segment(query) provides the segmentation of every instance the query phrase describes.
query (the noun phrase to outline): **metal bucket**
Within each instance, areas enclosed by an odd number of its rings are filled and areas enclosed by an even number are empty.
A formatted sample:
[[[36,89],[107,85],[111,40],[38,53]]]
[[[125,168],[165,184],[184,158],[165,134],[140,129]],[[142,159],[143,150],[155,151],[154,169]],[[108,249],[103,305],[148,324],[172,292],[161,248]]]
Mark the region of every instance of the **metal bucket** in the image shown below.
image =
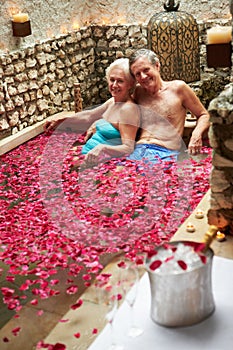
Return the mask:
[[[151,292],[151,317],[153,321],[161,325],[169,327],[177,327],[190,326],[202,321],[214,312],[215,306],[212,290],[212,267],[213,251],[209,248],[205,253],[206,263],[201,263],[196,267],[192,268],[188,271],[181,270],[180,272],[176,272],[162,273],[158,270],[152,271],[149,267],[151,263],[151,259],[147,259],[146,266],[149,276]],[[189,243],[187,242],[173,242],[172,245],[176,245],[180,243]],[[157,250],[164,249],[165,248],[161,247]]]

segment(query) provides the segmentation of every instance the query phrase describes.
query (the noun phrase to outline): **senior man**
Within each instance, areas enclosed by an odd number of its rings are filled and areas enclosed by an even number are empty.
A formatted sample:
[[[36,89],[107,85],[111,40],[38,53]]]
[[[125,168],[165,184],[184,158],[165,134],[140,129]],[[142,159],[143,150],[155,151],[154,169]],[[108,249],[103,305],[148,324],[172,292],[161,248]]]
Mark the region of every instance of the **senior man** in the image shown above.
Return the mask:
[[[192,89],[182,80],[165,81],[161,78],[160,71],[160,63],[158,57],[153,51],[146,49],[139,49],[133,53],[129,59],[131,72],[136,79],[138,84],[134,93],[134,100],[140,105],[142,117],[141,120],[141,132],[134,151],[128,158],[132,160],[147,159],[156,161],[157,157],[163,160],[168,160],[177,158],[181,145],[181,140],[183,133],[187,111],[190,111],[197,119],[197,123],[192,133],[188,146],[188,152],[192,155],[199,153],[202,147],[202,138],[204,133],[209,127],[209,114]]]

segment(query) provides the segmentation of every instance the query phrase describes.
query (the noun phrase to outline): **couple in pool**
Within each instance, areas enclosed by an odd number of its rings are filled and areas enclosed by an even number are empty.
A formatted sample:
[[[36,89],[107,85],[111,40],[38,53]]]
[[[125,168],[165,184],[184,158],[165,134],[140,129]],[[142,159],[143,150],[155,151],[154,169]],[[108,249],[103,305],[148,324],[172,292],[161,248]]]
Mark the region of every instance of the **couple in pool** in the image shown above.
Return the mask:
[[[72,117],[56,120],[51,120],[45,123],[45,132],[56,127],[66,121],[71,129],[80,133],[87,131],[85,144],[82,149],[82,154],[85,154],[85,160],[88,165],[96,164],[100,158],[125,157],[132,160],[146,160],[151,162],[168,161],[177,157],[180,150],[186,115],[187,110],[197,117],[197,123],[192,133],[188,147],[188,152],[192,155],[200,152],[202,145],[202,136],[209,126],[209,114],[193,91],[185,82],[180,80],[164,81],[160,74],[160,63],[156,54],[150,50],[140,49],[133,53],[129,59],[125,58],[116,59],[107,69],[106,74],[108,87],[112,97],[103,104],[93,109],[79,112]]]

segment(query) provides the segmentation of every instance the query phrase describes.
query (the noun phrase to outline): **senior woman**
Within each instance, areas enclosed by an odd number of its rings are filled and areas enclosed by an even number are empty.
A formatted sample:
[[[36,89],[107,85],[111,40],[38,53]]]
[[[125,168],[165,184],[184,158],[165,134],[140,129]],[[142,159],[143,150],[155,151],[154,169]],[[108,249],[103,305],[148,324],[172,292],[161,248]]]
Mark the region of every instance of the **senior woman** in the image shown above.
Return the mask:
[[[135,86],[135,81],[130,72],[129,67],[129,60],[126,58],[120,58],[111,63],[106,71],[106,75],[109,91],[112,97],[103,104],[93,109],[83,111],[76,114],[74,116],[58,120],[52,120],[45,123],[45,132],[55,128],[65,120],[69,122],[69,127],[75,132],[82,133],[92,126],[92,130],[88,129],[88,139],[82,150],[82,154],[85,154],[85,161],[90,164],[97,163],[101,155],[108,158],[115,157],[120,157],[129,154],[134,150],[135,144],[135,140],[140,121],[139,112],[139,108],[134,102],[131,96],[133,90]]]

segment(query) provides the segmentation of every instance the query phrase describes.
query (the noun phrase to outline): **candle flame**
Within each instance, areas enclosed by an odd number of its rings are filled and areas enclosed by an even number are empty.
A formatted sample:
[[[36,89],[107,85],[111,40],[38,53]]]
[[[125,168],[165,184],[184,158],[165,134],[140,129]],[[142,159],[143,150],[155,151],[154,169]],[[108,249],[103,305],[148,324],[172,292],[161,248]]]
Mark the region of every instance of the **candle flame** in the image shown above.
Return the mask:
[[[68,32],[68,30],[66,26],[65,25],[61,25],[60,30],[61,34],[67,34]]]
[[[9,9],[9,13],[11,17],[16,14],[20,13],[22,12],[18,9],[20,8],[14,7],[10,7]]]
[[[108,18],[104,17],[102,19],[102,24],[105,25],[109,24],[110,22]]]
[[[2,42],[0,42],[0,51],[3,51],[5,53],[9,53],[9,49],[7,48],[6,43]]]
[[[229,13],[225,16],[227,19],[231,19],[232,17],[231,13]]]
[[[54,32],[50,29],[49,28],[46,32],[47,37],[50,38],[54,38],[55,36]]]
[[[76,30],[80,29],[80,25],[79,25],[78,21],[73,21],[72,27],[75,31]]]
[[[125,24],[126,22],[126,20],[124,16],[120,16],[117,21],[118,24]]]
[[[224,241],[225,239],[225,234],[219,231],[217,231],[216,238],[218,241]]]

